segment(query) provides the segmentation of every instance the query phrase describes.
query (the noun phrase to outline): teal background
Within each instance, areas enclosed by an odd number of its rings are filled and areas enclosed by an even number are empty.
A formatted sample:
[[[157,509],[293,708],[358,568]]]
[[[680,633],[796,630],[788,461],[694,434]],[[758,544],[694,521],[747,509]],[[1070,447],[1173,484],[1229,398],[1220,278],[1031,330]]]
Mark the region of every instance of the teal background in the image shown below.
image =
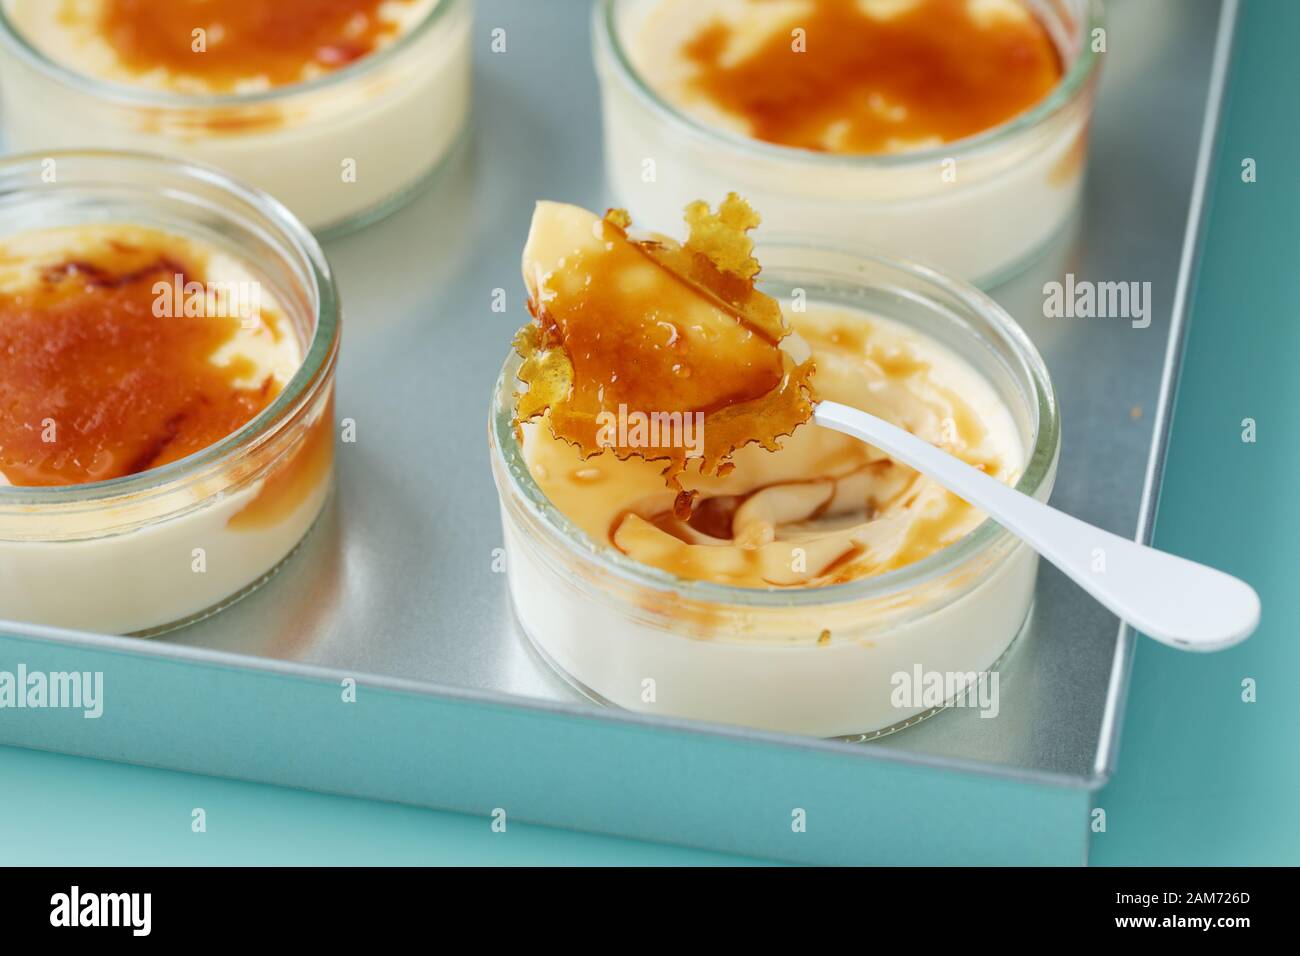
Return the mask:
[[[1296,493],[1300,448],[1300,138],[1295,97],[1300,85],[1294,41],[1300,36],[1300,1],[1243,0],[1209,212],[1155,533],[1155,545],[1234,573],[1255,585],[1262,599],[1262,626],[1248,642],[1228,651],[1204,656],[1178,652],[1144,639],[1138,645],[1117,774],[1100,801],[1108,810],[1108,833],[1094,839],[1092,860],[1102,864],[1300,864],[1300,586],[1300,497]],[[1242,443],[1244,418],[1256,419],[1257,442]],[[1257,703],[1242,702],[1244,678],[1257,681]],[[1257,182],[1242,182],[1242,160],[1256,160]]]
[[[1296,305],[1300,281],[1300,159],[1293,102],[1300,74],[1290,49],[1300,32],[1300,4],[1291,0],[1244,0],[1209,209],[1201,272],[1197,283],[1156,530],[1158,546],[1223,567],[1255,584],[1264,602],[1260,633],[1240,648],[1207,657],[1183,654],[1143,640],[1137,650],[1117,776],[1097,801],[1107,812],[1107,830],[1093,839],[1093,864],[1300,864],[1300,709],[1295,692],[1300,663],[1300,599],[1291,583],[1297,563],[1300,508],[1290,487],[1300,462],[1300,422],[1294,370],[1300,355]],[[249,863],[704,864],[742,861],[732,857],[516,824],[494,835],[486,819],[0,747],[0,863]],[[192,834],[189,810],[199,805],[208,812],[208,832]],[[1241,159],[1257,161],[1258,182],[1241,182]],[[1258,441],[1241,442],[1241,420],[1256,419]],[[1258,681],[1258,702],[1241,701],[1244,678]]]

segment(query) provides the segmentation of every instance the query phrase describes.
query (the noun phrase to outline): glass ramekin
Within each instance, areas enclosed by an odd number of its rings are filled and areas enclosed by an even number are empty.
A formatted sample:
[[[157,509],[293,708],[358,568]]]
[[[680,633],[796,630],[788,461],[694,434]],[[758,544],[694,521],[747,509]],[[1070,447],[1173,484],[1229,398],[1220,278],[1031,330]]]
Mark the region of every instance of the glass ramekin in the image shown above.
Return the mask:
[[[471,0],[441,0],[420,24],[385,48],[351,65],[311,81],[252,94],[190,95],[155,91],[99,80],[49,58],[21,35],[7,11],[14,0],[0,0],[0,90],[3,94],[5,131],[10,149],[30,152],[91,147],[149,151],[215,165],[275,196],[316,232],[338,234],[384,217],[419,191],[459,140],[469,112]]]
[[[1048,28],[1067,70],[1049,97],[1017,118],[983,133],[936,148],[889,155],[845,156],[771,144],[702,123],[660,96],[638,71],[629,52],[630,39],[658,0],[599,0],[594,11],[594,57],[602,94],[607,174],[616,204],[627,208],[638,226],[671,234],[679,227],[681,209],[697,197],[739,192],[750,201],[772,233],[869,245],[881,252],[929,264],[988,288],[1020,270],[1066,224],[1080,196],[1087,151],[1087,136],[1099,56],[1091,49],[1093,31],[1102,28],[1100,0],[1029,0],[1029,6]]]
[[[1038,555],[989,519],[961,540],[913,564],[879,576],[828,587],[766,590],[687,580],[634,561],[610,546],[595,542],[552,505],[529,471],[512,422],[519,358],[511,355],[496,386],[489,425],[492,465],[500,498],[510,593],[521,629],[559,672],[594,699],[637,711],[827,737],[872,736],[909,724],[934,707],[898,705],[891,698],[893,675],[921,670],[953,675],[987,672],[1001,659],[1027,620],[1034,591]],[[996,303],[975,289],[922,266],[793,239],[760,240],[756,255],[763,264],[761,289],[785,300],[801,289],[809,304],[824,303],[899,322],[949,347],[987,379],[1010,410],[1027,455],[1017,489],[1045,501],[1054,483],[1059,445],[1057,408],[1047,369],[1026,335]]]
[[[272,197],[239,185],[218,170],[143,154],[107,152],[67,152],[0,160],[0,234],[90,223],[122,223],[159,229],[207,243],[246,263],[303,342],[303,363],[273,403],[238,431],[202,451],[162,467],[118,479],[65,487],[0,487],[0,619],[117,634],[156,633],[212,614],[262,583],[296,547],[320,513],[333,481],[333,383],[339,343],[339,303],[330,268],[315,238]]]

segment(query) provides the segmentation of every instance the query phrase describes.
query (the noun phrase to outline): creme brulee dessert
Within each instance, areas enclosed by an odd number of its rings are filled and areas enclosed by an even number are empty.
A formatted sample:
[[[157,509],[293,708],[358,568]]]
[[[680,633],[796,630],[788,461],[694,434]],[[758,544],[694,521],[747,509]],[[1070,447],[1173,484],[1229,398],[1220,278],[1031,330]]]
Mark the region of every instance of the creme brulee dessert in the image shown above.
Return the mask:
[[[760,291],[750,231],[759,217],[734,194],[714,212],[700,202],[687,207],[690,236],[680,244],[662,235],[637,233],[621,210],[601,217],[576,207],[539,203],[523,257],[533,322],[518,335],[517,456],[532,488],[563,519],[541,519],[582,558],[563,560],[548,551],[502,490],[512,594],[525,631],[562,672],[598,697],[635,709],[828,735],[874,732],[923,711],[890,705],[885,668],[910,669],[915,662],[965,670],[988,668],[1001,656],[1025,618],[1036,566],[1034,554],[1014,541],[992,566],[980,563],[932,582],[849,605],[839,591],[904,571],[973,536],[986,517],[946,489],[859,440],[809,423],[816,400],[837,400],[891,421],[1011,485],[1022,477],[1028,455],[1016,416],[991,383],[952,348],[899,321],[833,302],[776,300]],[[620,580],[619,570],[646,578],[644,592]]]
[[[421,180],[447,151],[463,124],[468,103],[468,0],[83,0],[0,0],[0,28],[6,27],[14,39],[6,70],[9,135],[22,148],[101,146],[149,149],[214,163],[282,198],[312,228],[332,227],[376,208]],[[41,100],[27,109],[24,100]]]
[[[145,631],[208,611],[266,575],[293,549],[321,510],[331,474],[332,415],[317,415],[273,461],[236,449],[191,483],[170,488],[164,469],[155,487],[116,501],[72,504],[59,497],[80,486],[142,478],[218,446],[242,430],[275,402],[303,363],[306,345],[270,289],[249,264],[214,246],[170,232],[128,224],[85,224],[19,232],[0,238],[0,490],[19,495],[22,505],[0,510],[0,618],[117,633]],[[170,511],[160,516],[147,510],[171,499]]]
[[[773,232],[859,240],[976,280],[989,281],[1028,256],[1061,226],[1075,200],[1085,152],[1093,37],[1087,33],[1090,0],[1044,5],[1018,0],[604,0],[597,14],[597,64],[604,94],[607,156],[616,193],[639,223],[663,230],[689,198],[703,192],[739,187],[760,207]]]

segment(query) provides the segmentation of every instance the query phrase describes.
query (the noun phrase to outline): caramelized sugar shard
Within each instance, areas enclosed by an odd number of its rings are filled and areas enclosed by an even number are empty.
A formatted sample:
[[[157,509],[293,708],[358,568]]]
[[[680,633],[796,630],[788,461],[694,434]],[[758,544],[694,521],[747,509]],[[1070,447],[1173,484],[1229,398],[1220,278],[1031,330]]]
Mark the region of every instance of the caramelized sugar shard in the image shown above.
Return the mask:
[[[606,211],[604,221],[609,224],[616,227],[624,232],[631,228],[632,222],[631,216],[626,209],[616,208],[612,208]]]
[[[760,265],[752,254],[754,243],[747,233],[759,225],[761,219],[746,200],[731,192],[720,205],[717,213],[713,213],[706,202],[697,199],[686,207],[685,220],[691,229],[684,248],[703,255],[720,271],[750,281],[760,272]]]
[[[757,212],[739,195],[730,192],[714,214],[706,202],[698,200],[687,206],[684,216],[690,231],[685,244],[650,244],[646,251],[664,266],[716,296],[735,311],[746,325],[775,343],[789,333],[778,302],[755,289],[754,282],[760,271],[760,265],[753,255],[754,242],[748,233],[761,222]]]
[[[780,446],[777,440],[793,432],[796,427],[809,421],[813,414],[815,397],[812,376],[815,369],[811,359],[797,366],[787,357],[788,367],[782,381],[775,389],[756,399],[721,408],[707,417],[702,472],[711,475],[735,468],[729,457],[735,450],[749,443],[756,443],[768,451],[777,451]]]
[[[692,203],[686,214],[691,236],[684,245],[660,236],[629,237],[630,219],[623,210],[611,210],[603,219],[575,206],[539,203],[524,254],[524,271],[534,323],[519,332],[514,346],[524,360],[518,376],[527,388],[517,395],[516,417],[521,422],[545,416],[554,436],[577,447],[585,457],[609,451],[621,459],[635,457],[665,462],[665,481],[680,493],[688,463],[698,461],[700,474],[712,475],[729,466],[733,451],[753,441],[770,450],[813,414],[812,360],[799,364],[780,345],[788,330],[777,302],[754,288],[759,268],[748,233],[759,219],[745,201],[732,193],[714,214],[704,202]],[[689,493],[678,500],[685,508],[691,499]]]
[[[545,344],[546,335],[538,325],[531,324],[519,330],[514,339],[514,348],[523,360],[518,373],[519,380],[528,385],[527,390],[518,393],[516,399],[516,418],[524,422],[535,418],[551,407],[560,404],[570,393],[573,381],[573,366],[561,343]]]

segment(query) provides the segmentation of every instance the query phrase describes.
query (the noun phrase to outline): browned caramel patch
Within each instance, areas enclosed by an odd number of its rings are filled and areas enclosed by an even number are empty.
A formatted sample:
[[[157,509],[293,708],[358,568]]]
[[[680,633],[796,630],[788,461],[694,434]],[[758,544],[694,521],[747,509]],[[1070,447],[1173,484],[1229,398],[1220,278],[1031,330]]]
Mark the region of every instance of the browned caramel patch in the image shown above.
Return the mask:
[[[410,4],[413,0],[156,0],[102,0],[97,27],[127,69],[142,74],[158,69],[201,80],[212,90],[227,91],[252,78],[265,78],[273,87],[302,82],[308,69],[333,72],[369,55],[398,28],[378,14],[384,3]]]
[[[682,53],[696,68],[690,84],[694,92],[746,122],[753,137],[776,144],[846,154],[885,153],[933,141],[950,142],[996,127],[1040,102],[1062,77],[1062,63],[1045,27],[1032,16],[976,16],[965,0],[921,0],[890,16],[873,16],[856,0],[814,0],[806,14],[799,14],[739,58],[731,53],[734,28],[720,21],[712,22],[685,44]]]
[[[25,486],[73,485],[118,478],[155,468],[204,449],[238,430],[271,403],[281,389],[269,373],[251,387],[238,384],[255,372],[251,361],[242,357],[218,367],[211,358],[237,333],[241,319],[234,316],[156,316],[156,283],[205,282],[206,261],[188,245],[159,233],[137,243],[116,242],[46,267],[33,287],[0,292],[0,471],[11,484]]]

